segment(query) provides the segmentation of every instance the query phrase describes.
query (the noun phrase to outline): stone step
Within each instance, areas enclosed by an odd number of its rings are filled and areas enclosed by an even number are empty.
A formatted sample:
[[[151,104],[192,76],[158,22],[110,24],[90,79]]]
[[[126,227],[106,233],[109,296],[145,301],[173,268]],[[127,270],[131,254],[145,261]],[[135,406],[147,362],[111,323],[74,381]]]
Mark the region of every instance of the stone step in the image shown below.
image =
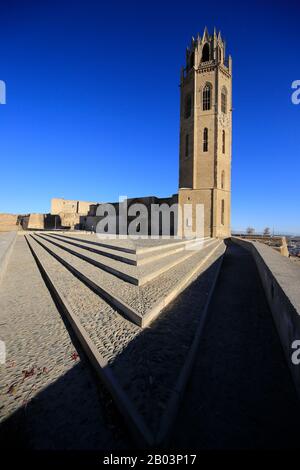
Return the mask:
[[[35,234],[40,239],[46,241],[57,247],[62,249],[69,253],[74,255],[88,263],[92,264],[98,268],[102,270],[112,274],[117,277],[132,284],[138,285],[137,268],[136,266],[123,263],[119,261],[105,257],[105,256],[95,253],[91,254],[86,250],[76,246],[71,247],[68,243],[63,240],[56,240],[51,237],[47,234]]]
[[[160,240],[151,239],[147,240],[137,240],[135,244],[136,248],[136,254],[141,258],[148,256],[148,255],[152,255],[156,252],[160,252],[170,250],[181,247],[183,248],[193,244],[196,242],[206,241],[212,238],[210,237],[205,237],[201,238],[185,239],[168,238]]]
[[[48,234],[47,235],[55,240],[62,241],[73,246],[78,247],[85,250],[105,256],[114,260],[122,262],[126,264],[136,265],[137,263],[136,255],[132,253],[127,253],[125,251],[123,255],[120,251],[115,252],[115,247],[114,249],[106,247],[96,248],[94,242],[92,242],[92,246],[87,243],[91,242],[81,242],[75,239],[71,240],[71,237],[64,237],[60,235]]]
[[[49,233],[49,236],[66,242],[74,246],[78,246],[89,251],[97,253],[125,263],[140,266],[170,255],[181,252],[198,241],[207,241],[211,237],[199,238],[191,240],[171,239],[164,239],[160,240],[154,239],[141,239],[133,240],[129,238],[127,240],[121,239],[105,239],[107,245],[95,241],[95,236],[87,234],[88,235],[80,235],[86,239],[84,239],[77,236],[67,236],[60,234]],[[125,250],[125,245],[127,245],[128,252],[123,252],[122,255],[116,250]]]
[[[94,267],[96,281],[91,277],[85,276],[85,266],[88,264],[74,256],[69,254],[63,250],[50,243],[45,239],[41,241],[41,237],[35,237],[31,235],[30,239],[30,243],[37,247],[39,252],[41,253],[41,249],[45,251],[76,277],[80,281],[93,291],[97,295],[98,295],[104,299],[120,312],[119,313],[123,314],[137,325],[142,326],[142,318],[139,312],[134,309],[136,308],[127,305],[125,300],[121,299],[116,291],[112,291],[108,287],[104,287],[105,283],[99,282],[99,268]],[[118,279],[112,276],[117,283]]]
[[[177,280],[165,295],[157,299],[157,301],[153,303],[143,317],[142,325],[146,326],[159,316],[161,312],[182,294],[187,287],[214,264],[218,262],[223,257],[226,247],[223,241],[219,241],[209,245],[195,256],[194,258],[190,258],[182,263],[181,262],[180,270],[175,268],[173,273],[172,271],[172,276],[176,276]],[[160,281],[164,282],[163,274]]]
[[[212,239],[209,237],[201,239],[197,239],[190,241],[174,242],[161,247],[157,250],[152,250],[151,248],[147,249],[143,249],[142,252],[138,251],[137,258],[137,265],[140,266],[156,261],[174,254],[186,252],[193,247],[196,247],[202,243],[206,243]]]
[[[206,262],[203,257],[204,250],[195,254],[189,261],[195,264],[181,263],[181,270],[177,267],[172,270],[175,281],[173,285],[178,285],[178,280],[182,281],[183,273],[194,271],[195,284],[185,291],[177,302],[165,308],[163,317],[152,323],[150,327],[143,330],[125,319],[104,300],[96,294],[57,259],[44,248],[41,243],[63,253],[68,260],[72,259],[82,267],[89,267],[99,274],[100,270],[63,250],[56,247],[34,236],[26,237],[51,292],[69,321],[75,333],[97,373],[103,380],[133,433],[143,445],[158,445],[170,428],[191,368],[194,354],[206,316],[207,306],[218,275],[221,256],[225,244],[219,241],[213,250],[206,246]],[[154,287],[156,301],[162,293],[156,288],[164,286],[165,273]],[[141,291],[142,289],[114,278],[117,282]],[[201,269],[195,270],[200,263],[200,252],[202,257]],[[112,275],[104,273],[106,277]]]
[[[166,272],[166,276],[171,269],[177,265],[189,260],[189,258],[193,257],[197,252],[201,252],[203,249],[208,248],[212,246],[217,246],[219,242],[215,239],[208,239],[210,240],[198,242],[192,245],[194,249],[189,250],[185,249],[179,252],[171,253],[168,256],[166,261],[166,257],[159,257],[159,259],[152,259],[151,262],[145,264],[140,267],[138,265],[140,285],[142,286],[156,279],[157,277]]]
[[[61,262],[64,266],[93,290],[113,305],[123,314],[139,326],[146,326],[158,316],[161,310],[169,304],[195,277],[198,273],[203,271],[219,257],[223,254],[224,248],[223,242],[217,241],[212,245],[207,246],[188,260],[181,263],[158,277],[153,281],[141,287],[128,283],[116,277],[110,273],[103,271],[46,240],[42,240],[41,237],[35,237],[37,242],[53,256]],[[35,239],[32,235],[31,238]]]
[[[47,232],[53,234],[58,235],[62,238],[71,240],[72,241],[79,241],[83,243],[87,243],[87,244],[109,249],[124,252],[122,253],[136,254],[136,249],[133,243],[128,239],[124,239],[117,238],[115,239],[104,237],[99,236],[95,234],[85,234],[81,233],[77,234],[72,232],[72,235],[66,235],[65,233]]]
[[[44,235],[38,234],[37,236],[46,240],[56,246],[63,249],[87,262],[92,264],[103,270],[108,272],[123,280],[135,285],[141,286],[154,279],[164,272],[169,270],[177,264],[192,256],[195,252],[191,250],[187,250],[170,255],[167,262],[163,259],[159,260],[155,260],[141,267],[137,266],[129,265],[113,259],[111,259],[97,253],[91,254],[84,249],[77,246],[72,246],[72,249],[65,241],[59,240],[55,240],[48,235]],[[201,249],[210,244],[216,243],[216,239],[210,239],[205,241],[200,246]]]
[[[140,328],[127,320],[120,318],[118,313],[108,304],[68,271],[62,264],[51,255],[32,237],[26,237],[30,249],[42,273],[48,288],[68,320],[96,372],[109,390],[117,405],[138,441],[148,445],[153,444],[153,438],[146,424],[129,396],[125,392],[121,381],[113,375],[109,366],[140,332]]]
[[[4,448],[28,448],[30,438],[30,449],[50,447],[54,449],[71,448],[105,448],[108,442],[114,445],[116,440],[115,435],[110,432],[107,426],[107,412],[105,402],[99,396],[99,384],[95,380],[95,374],[91,369],[67,321],[58,310],[40,272],[23,235],[17,236],[8,261],[7,269],[0,285],[0,320],[1,340],[5,341],[7,354],[6,365],[0,364],[0,437],[2,456]],[[24,380],[24,371],[31,371],[33,375]]]

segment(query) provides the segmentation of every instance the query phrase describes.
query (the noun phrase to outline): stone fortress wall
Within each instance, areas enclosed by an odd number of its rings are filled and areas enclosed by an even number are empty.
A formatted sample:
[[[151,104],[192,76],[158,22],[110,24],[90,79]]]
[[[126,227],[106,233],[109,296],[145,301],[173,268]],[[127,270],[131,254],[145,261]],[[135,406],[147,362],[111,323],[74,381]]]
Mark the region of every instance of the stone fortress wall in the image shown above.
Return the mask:
[[[33,213],[24,215],[0,214],[0,231],[35,230],[64,229],[75,229],[96,231],[97,223],[104,218],[97,214],[97,209],[103,203],[99,203],[76,200],[69,200],[62,198],[52,198],[51,203],[51,213],[44,214],[40,213]],[[128,208],[134,204],[143,204],[147,207],[149,218],[148,223],[150,228],[151,204],[166,204],[170,206],[178,202],[178,195],[175,194],[170,197],[164,198],[158,198],[154,196],[127,199],[127,206]],[[119,201],[111,203],[115,208],[117,216],[119,213]],[[128,217],[129,224],[134,217]],[[174,233],[174,225],[171,226],[172,233]],[[118,227],[118,218],[117,220],[117,229]]]
[[[7,231],[18,230],[17,225],[18,219],[18,215],[14,214],[10,214],[2,213],[0,215],[0,232],[3,231]]]
[[[51,215],[55,217],[55,222],[56,228],[62,227],[75,228],[83,228],[82,225],[85,217],[93,213],[93,209],[98,203],[84,201],[74,200],[67,200],[63,198],[51,198]]]
[[[150,228],[151,218],[151,204],[158,204],[160,205],[165,204],[170,207],[171,206],[178,203],[178,195],[174,193],[171,197],[163,198],[159,198],[155,196],[142,197],[138,198],[127,198],[127,209],[128,209],[135,204],[142,204],[147,207],[148,219],[148,228]],[[97,215],[97,210],[100,204],[91,206],[89,213],[85,216],[80,216],[80,228],[87,230],[96,231],[97,224],[105,217]],[[116,214],[119,215],[119,202],[110,203],[115,207]],[[175,231],[174,223],[174,219],[171,217],[171,234],[173,235]],[[128,225],[135,217],[128,216]],[[119,233],[118,218],[117,219],[117,233]]]

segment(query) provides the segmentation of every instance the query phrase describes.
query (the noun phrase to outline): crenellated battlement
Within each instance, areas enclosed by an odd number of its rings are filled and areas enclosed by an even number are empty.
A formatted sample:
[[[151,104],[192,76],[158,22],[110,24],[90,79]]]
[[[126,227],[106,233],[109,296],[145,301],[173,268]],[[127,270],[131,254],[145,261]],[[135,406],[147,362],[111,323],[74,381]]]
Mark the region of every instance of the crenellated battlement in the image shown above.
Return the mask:
[[[226,57],[226,43],[223,39],[219,30],[218,34],[215,27],[214,32],[211,36],[205,26],[204,32],[202,36],[198,33],[197,38],[192,37],[191,44],[186,50],[186,62],[185,67],[182,68],[182,78],[185,78],[190,71],[221,64],[225,68],[231,73],[231,56]]]

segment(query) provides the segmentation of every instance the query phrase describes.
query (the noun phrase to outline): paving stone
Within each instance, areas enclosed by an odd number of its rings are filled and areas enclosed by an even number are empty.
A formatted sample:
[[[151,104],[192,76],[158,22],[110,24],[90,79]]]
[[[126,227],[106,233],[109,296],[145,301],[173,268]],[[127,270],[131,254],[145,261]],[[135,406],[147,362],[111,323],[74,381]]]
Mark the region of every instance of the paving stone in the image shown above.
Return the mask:
[[[7,360],[5,365],[0,365],[0,392],[1,396],[0,423],[6,440],[10,440],[9,431],[15,433],[15,426],[23,428],[27,446],[31,448],[82,449],[121,448],[125,446],[126,439],[116,439],[107,425],[107,418],[104,404],[99,401],[99,391],[96,386],[90,369],[84,357],[78,356],[75,362],[72,358],[73,353],[81,354],[74,345],[67,328],[48,291],[23,236],[18,236],[4,277],[0,286],[0,338],[5,341],[7,350]],[[13,434],[12,438],[17,440],[17,436]],[[80,424],[84,418],[85,425]]]
[[[203,275],[198,277],[196,283],[167,308],[156,321],[152,323],[150,327],[143,330],[124,318],[103,300],[84,285],[36,242],[32,238],[30,241],[40,260],[46,267],[53,281],[64,293],[73,310],[97,347],[102,356],[107,359],[119,382],[154,433],[157,431],[161,417],[161,410],[165,409],[185,360],[186,354],[190,345],[213,279],[215,272],[215,265],[208,269],[210,262],[203,266]]]

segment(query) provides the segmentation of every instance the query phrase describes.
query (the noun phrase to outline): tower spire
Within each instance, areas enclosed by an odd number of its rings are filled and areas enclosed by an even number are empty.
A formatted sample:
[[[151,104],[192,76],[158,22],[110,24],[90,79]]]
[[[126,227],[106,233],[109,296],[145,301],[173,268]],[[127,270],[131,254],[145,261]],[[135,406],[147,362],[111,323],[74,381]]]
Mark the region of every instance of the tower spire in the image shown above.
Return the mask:
[[[207,26],[205,26],[202,40],[205,41],[209,39],[209,35],[208,31]]]

